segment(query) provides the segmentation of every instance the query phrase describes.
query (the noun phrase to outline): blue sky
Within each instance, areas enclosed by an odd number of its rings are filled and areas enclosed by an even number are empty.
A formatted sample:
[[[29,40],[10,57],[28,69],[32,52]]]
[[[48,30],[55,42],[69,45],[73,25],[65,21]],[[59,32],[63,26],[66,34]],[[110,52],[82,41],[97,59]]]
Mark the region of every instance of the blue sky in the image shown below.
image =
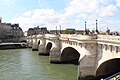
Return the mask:
[[[95,28],[95,22],[97,18],[98,20],[98,26],[100,31],[106,31],[107,27],[112,31],[119,31],[120,33],[120,0],[0,0],[0,16],[2,17],[2,21],[5,22],[15,23],[19,23],[20,25],[24,31],[28,30],[28,28],[38,26],[43,27],[47,27],[49,31],[51,29],[56,29],[56,27],[57,25],[59,30],[59,25],[63,26],[62,27],[62,29],[71,28],[79,29],[84,29],[84,22],[87,21],[87,28],[89,28],[91,30]]]

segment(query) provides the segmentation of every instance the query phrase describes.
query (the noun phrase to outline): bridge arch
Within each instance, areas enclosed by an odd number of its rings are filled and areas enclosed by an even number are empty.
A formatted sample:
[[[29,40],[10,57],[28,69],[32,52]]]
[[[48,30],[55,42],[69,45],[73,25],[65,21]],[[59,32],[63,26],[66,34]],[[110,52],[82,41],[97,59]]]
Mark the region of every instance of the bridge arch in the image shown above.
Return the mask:
[[[60,61],[63,62],[69,62],[70,61],[71,62],[72,61],[76,63],[77,61],[77,64],[80,56],[80,54],[75,48],[71,47],[67,47],[63,49],[61,54],[61,58]]]
[[[46,54],[49,55],[50,54],[50,50],[51,51],[53,50],[51,49],[58,48],[58,46],[55,42],[55,41],[47,39],[46,41],[45,48]]]
[[[37,45],[40,45],[41,43],[40,39],[39,41],[38,39]]]
[[[39,39],[38,38],[37,43],[38,46],[43,45],[47,42],[41,39]]]
[[[52,47],[52,43],[50,42],[48,42],[46,46],[46,54],[49,55],[50,53],[50,51]]]
[[[99,77],[107,77],[112,75],[118,72],[120,72],[120,58],[114,58],[116,59],[111,59],[102,63],[98,68],[96,72],[96,76]]]

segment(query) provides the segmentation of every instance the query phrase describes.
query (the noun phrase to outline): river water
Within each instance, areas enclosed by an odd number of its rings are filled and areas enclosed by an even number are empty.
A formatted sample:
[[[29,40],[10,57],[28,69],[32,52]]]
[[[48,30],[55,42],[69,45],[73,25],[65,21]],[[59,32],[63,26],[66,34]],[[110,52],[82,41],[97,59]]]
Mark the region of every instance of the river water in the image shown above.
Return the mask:
[[[40,56],[38,55],[38,51],[34,51],[34,52],[30,49],[11,49],[9,50],[0,50],[0,80],[77,80],[77,65],[71,64],[50,64],[49,61],[49,56]]]

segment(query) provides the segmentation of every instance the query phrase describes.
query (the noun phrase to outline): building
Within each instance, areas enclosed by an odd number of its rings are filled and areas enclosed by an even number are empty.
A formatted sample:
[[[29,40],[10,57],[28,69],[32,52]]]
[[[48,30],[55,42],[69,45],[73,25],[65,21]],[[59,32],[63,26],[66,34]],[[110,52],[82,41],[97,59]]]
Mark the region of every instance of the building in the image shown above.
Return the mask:
[[[65,34],[66,30],[69,31],[73,31],[75,35],[76,34],[83,34],[84,32],[84,30],[79,30],[71,29],[68,29],[64,30],[50,30],[49,33],[52,34],[57,34],[55,33],[60,34]],[[67,34],[69,34],[68,31]]]
[[[35,33],[33,28],[29,28],[27,32],[27,36],[30,36],[35,34]]]
[[[11,28],[11,24],[9,23],[0,23],[0,39],[2,39],[6,38],[6,35]],[[0,21],[1,21],[1,20],[0,19]]]
[[[37,27],[31,28],[29,28],[27,32],[27,36],[30,36],[38,34],[43,34],[48,33],[48,31],[46,27],[41,27],[40,29],[38,25]]]
[[[2,40],[2,42],[15,42],[13,41],[18,42],[20,38],[24,36],[23,30],[19,27],[19,24],[3,23],[2,22],[2,17],[0,20],[0,40]]]
[[[83,30],[76,30],[75,33],[78,34],[84,34],[85,31]]]
[[[54,34],[58,33],[58,34],[62,33],[60,34],[64,33],[64,30],[50,30],[49,32],[50,34]]]
[[[12,38],[10,37],[15,38],[19,37],[17,38],[22,37],[23,37],[24,34],[22,30],[19,26],[19,24],[11,24],[11,28],[7,33],[7,37]]]

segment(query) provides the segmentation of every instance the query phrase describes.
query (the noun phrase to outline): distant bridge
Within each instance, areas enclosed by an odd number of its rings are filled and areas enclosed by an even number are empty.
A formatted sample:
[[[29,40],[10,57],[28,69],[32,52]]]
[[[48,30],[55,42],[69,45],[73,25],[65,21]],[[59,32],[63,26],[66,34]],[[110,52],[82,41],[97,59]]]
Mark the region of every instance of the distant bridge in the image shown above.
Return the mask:
[[[22,42],[24,43],[14,43],[10,42],[12,43],[0,43],[0,45],[17,45],[18,44],[23,45],[27,45],[27,43]]]
[[[23,43],[14,43],[10,42],[12,43],[0,43],[0,49],[6,49],[19,48],[23,48],[27,47],[27,43],[21,42]]]
[[[74,35],[66,34],[62,34],[58,35],[52,34],[44,34],[42,35],[38,35],[28,36],[27,38],[28,46],[33,48],[31,49],[34,50],[38,50],[39,52],[39,54],[46,55],[50,54],[49,55],[51,56],[49,57],[50,62],[63,62],[75,60],[78,60],[79,63],[78,68],[78,79],[83,78],[89,77],[93,76],[98,77],[111,75],[115,73],[120,71],[120,36],[108,35],[80,35],[72,34]]]

